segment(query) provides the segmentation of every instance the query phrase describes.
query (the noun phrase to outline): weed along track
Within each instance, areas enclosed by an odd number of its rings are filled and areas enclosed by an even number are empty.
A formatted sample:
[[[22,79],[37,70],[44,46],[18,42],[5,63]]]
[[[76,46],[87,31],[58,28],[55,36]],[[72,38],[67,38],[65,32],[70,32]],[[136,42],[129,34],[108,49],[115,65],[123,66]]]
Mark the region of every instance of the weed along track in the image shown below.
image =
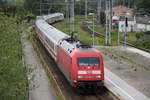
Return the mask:
[[[38,55],[41,55],[44,62],[41,63],[45,63],[44,66],[48,68],[44,68],[50,70],[46,70],[49,77],[49,74],[52,73],[52,74],[56,81],[56,86],[57,84],[60,89],[60,91],[58,89],[54,89],[57,91],[55,92],[58,94],[57,92],[61,92],[64,96],[64,97],[62,96],[58,97],[59,99],[74,100],[117,100],[117,98],[112,94],[108,91],[106,87],[102,87],[97,89],[98,90],[87,89],[85,90],[81,89],[82,91],[77,90],[79,89],[74,89],[70,86],[68,82],[62,73],[61,73],[52,57],[50,55],[38,39],[34,37],[33,42],[35,48],[39,50]],[[53,80],[50,80],[50,82],[53,82]],[[52,72],[48,72],[49,71],[50,71]],[[54,88],[56,88],[55,86]]]

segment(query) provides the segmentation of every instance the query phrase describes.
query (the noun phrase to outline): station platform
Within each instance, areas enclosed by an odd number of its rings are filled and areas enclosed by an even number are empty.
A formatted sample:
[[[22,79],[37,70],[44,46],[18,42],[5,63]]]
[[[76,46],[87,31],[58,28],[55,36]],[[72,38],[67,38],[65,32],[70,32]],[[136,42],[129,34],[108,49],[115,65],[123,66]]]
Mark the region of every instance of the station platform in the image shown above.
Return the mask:
[[[131,47],[129,47],[125,48],[129,51],[140,54],[141,55],[145,57],[150,58],[150,53],[149,53],[145,51],[143,51],[139,49]]]
[[[125,100],[150,100],[150,98],[149,98],[140,92],[136,89],[132,87],[123,80],[116,75],[106,68],[104,69],[105,71],[105,80],[104,82],[106,87],[113,93],[118,97],[120,98],[118,99]]]

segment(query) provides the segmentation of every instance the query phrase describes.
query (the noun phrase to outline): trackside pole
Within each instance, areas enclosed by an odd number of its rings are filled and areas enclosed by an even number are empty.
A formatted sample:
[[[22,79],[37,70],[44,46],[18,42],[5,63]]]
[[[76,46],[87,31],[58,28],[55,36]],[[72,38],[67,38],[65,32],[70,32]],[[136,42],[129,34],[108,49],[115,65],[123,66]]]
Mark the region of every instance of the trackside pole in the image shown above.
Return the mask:
[[[108,43],[108,4],[107,6],[108,1],[106,0],[106,27],[105,40],[105,45],[109,44]]]

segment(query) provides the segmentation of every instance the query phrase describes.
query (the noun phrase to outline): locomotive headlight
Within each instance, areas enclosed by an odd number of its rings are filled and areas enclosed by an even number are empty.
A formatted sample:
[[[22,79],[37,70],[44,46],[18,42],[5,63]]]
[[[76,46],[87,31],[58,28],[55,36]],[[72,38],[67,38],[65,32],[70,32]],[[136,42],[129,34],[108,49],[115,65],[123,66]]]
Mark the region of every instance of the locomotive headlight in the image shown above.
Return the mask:
[[[77,80],[72,81],[75,83],[77,83]]]
[[[97,78],[101,78],[101,76],[99,75],[97,76],[95,77]]]
[[[101,74],[101,71],[94,70],[93,69],[92,74]]]
[[[87,71],[78,71],[78,74],[87,74]]]
[[[83,78],[83,76],[78,76],[78,78]]]

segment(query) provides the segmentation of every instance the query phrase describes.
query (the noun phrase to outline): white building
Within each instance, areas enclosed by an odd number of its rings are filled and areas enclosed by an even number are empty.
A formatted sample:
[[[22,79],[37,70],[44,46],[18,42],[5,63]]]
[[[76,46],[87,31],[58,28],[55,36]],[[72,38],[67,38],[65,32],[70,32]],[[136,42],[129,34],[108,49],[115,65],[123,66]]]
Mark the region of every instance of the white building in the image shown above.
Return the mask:
[[[146,23],[138,23],[135,21],[128,21],[127,33],[128,32],[139,32],[150,31],[150,23],[144,24]],[[125,21],[119,21],[119,32],[125,32]]]
[[[127,32],[131,32],[136,31],[136,22],[134,21],[128,21],[128,23]],[[119,21],[119,32],[125,32],[125,21]]]

